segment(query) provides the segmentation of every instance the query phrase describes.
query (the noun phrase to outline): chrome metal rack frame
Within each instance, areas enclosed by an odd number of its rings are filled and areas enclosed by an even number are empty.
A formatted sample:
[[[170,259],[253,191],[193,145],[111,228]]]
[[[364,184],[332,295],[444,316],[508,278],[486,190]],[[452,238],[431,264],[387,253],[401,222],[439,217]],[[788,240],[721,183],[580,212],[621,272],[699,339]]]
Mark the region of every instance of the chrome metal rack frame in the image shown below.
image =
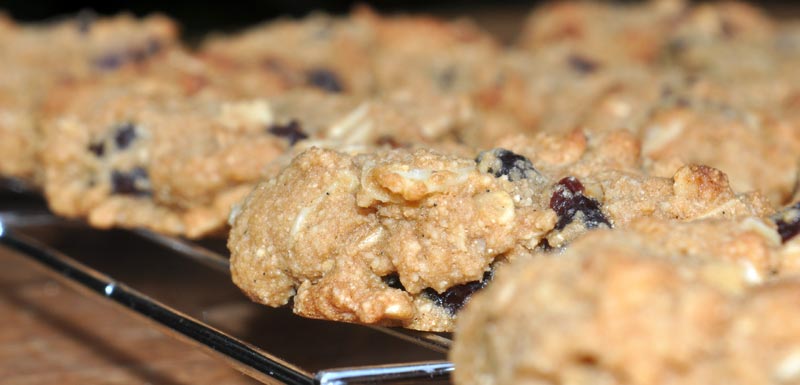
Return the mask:
[[[191,344],[222,360],[249,376],[265,384],[305,385],[309,384],[330,385],[363,384],[448,384],[453,365],[444,360],[401,363],[388,362],[384,364],[324,369],[313,372],[302,369],[284,359],[224,332],[175,308],[165,304],[110,276],[89,266],[25,233],[26,228],[43,225],[58,226],[86,226],[81,223],[57,218],[41,207],[35,210],[23,210],[9,209],[0,211],[0,245],[14,250],[34,261],[53,277],[81,291],[105,298],[131,314],[147,320],[167,335]],[[188,258],[193,263],[200,264],[227,275],[229,266],[227,257],[197,243],[142,230],[131,230],[134,234],[171,252]],[[439,353],[446,353],[451,342],[448,335],[370,326],[370,328]],[[21,186],[5,182],[0,185],[5,194],[27,194]]]

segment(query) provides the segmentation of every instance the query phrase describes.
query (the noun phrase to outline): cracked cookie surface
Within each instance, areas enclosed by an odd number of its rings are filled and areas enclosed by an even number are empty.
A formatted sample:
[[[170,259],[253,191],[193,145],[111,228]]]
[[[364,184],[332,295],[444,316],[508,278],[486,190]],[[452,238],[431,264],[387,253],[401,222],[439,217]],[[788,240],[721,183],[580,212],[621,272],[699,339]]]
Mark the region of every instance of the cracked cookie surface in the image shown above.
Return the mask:
[[[592,167],[578,178],[570,174],[570,167],[580,163],[583,153],[565,165],[549,163],[530,147],[531,159],[503,148],[483,152],[473,159],[425,149],[405,149],[374,151],[359,154],[312,148],[299,155],[276,177],[261,183],[232,216],[233,229],[229,241],[234,281],[255,301],[273,306],[285,305],[294,296],[294,311],[301,315],[352,322],[390,324],[425,330],[450,330],[459,307],[455,292],[474,292],[486,285],[495,266],[542,251],[552,252],[599,228],[628,228],[639,218],[689,221],[702,219],[735,220],[772,212],[758,195],[735,194],[721,171],[701,166],[686,166],[667,179]],[[774,262],[765,257],[748,263],[759,274],[767,274]]]
[[[284,305],[294,295],[294,310],[301,315],[354,322],[399,325],[422,330],[451,330],[453,315],[446,303],[457,302],[453,290],[469,294],[470,289],[459,286],[478,281],[508,254],[521,245],[533,248],[546,230],[553,226],[556,218],[552,211],[533,202],[518,202],[512,196],[515,182],[478,171],[473,159],[455,157],[427,150],[395,150],[354,156],[330,150],[312,149],[297,157],[278,177],[259,185],[233,217],[233,229],[229,240],[234,281],[255,301],[275,306]]]

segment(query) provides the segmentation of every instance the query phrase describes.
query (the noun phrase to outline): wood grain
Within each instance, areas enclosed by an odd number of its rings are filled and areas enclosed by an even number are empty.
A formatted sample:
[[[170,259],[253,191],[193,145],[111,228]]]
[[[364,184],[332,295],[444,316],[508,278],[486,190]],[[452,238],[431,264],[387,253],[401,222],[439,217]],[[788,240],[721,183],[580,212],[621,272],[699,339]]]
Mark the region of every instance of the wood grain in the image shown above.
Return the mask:
[[[50,279],[22,257],[0,247],[0,382],[6,385],[77,384],[159,384],[168,385],[191,384],[254,384],[257,383],[196,349],[168,337],[145,323],[119,311],[111,304],[88,298]]]

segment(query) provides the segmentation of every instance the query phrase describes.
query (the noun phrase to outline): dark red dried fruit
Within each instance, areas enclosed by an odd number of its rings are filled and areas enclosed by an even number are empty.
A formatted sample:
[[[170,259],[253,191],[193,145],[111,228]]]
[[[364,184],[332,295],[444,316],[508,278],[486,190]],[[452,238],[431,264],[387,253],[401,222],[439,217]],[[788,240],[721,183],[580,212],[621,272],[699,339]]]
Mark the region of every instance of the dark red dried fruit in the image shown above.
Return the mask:
[[[274,135],[286,138],[289,142],[290,145],[294,145],[298,141],[308,138],[308,135],[303,132],[300,123],[296,120],[292,120],[286,124],[274,124],[269,127],[267,131]]]
[[[340,79],[337,74],[330,70],[322,68],[319,68],[308,71],[306,75],[307,77],[307,82],[311,85],[329,92],[336,93],[344,92],[344,88]]]
[[[530,160],[523,156],[501,148],[497,148],[492,150],[481,152],[475,160],[480,170],[490,173],[496,177],[508,176],[509,180],[514,181],[528,178],[535,174],[538,174]]]
[[[722,34],[722,36],[728,39],[734,38],[739,32],[739,27],[733,22],[728,19],[723,17],[720,24],[720,31]]]
[[[561,230],[571,223],[575,218],[580,213],[585,226],[588,229],[596,228],[605,225],[611,227],[610,223],[601,210],[598,202],[590,198],[583,195],[584,187],[580,181],[574,177],[566,177],[558,182],[550,201],[550,208],[554,210],[558,216],[558,221],[555,227],[556,230]]]
[[[115,127],[114,140],[117,149],[123,150],[129,147],[133,141],[138,137],[137,133],[136,128],[134,124],[130,122],[125,122]]]
[[[484,273],[481,281],[473,281],[451,287],[441,294],[430,288],[423,290],[423,294],[429,298],[438,306],[445,308],[451,315],[457,313],[468,301],[474,293],[482,289],[490,282],[493,277],[494,272],[491,270]]]
[[[152,38],[147,41],[146,46],[146,51],[149,57],[150,56],[154,55],[158,53],[162,50],[162,43],[158,39]]]
[[[146,42],[144,46],[140,47],[136,47],[132,49],[128,52],[128,58],[132,61],[136,63],[140,63],[146,60],[152,56],[158,53],[161,49],[161,42],[156,39],[151,39]]]
[[[161,51],[162,47],[162,43],[158,40],[153,38],[145,42],[144,46],[126,48],[127,49],[108,52],[92,60],[94,67],[104,71],[109,71],[117,69],[129,63],[140,63]]]
[[[143,196],[150,195],[149,182],[149,177],[146,169],[141,167],[137,167],[126,172],[114,170],[111,175],[112,191],[115,194],[124,195]]]
[[[89,144],[88,149],[91,152],[96,156],[99,157],[103,156],[105,153],[105,146],[104,142],[95,142]]]
[[[685,39],[680,38],[676,38],[668,41],[665,46],[665,51],[668,56],[676,57],[682,55],[689,47],[689,42]]]
[[[148,58],[149,54],[146,49],[133,49],[128,52],[128,56],[130,61],[136,63],[142,63]]]
[[[95,67],[101,70],[107,71],[114,70],[122,66],[125,62],[125,58],[120,54],[115,52],[111,52],[99,57],[94,59],[93,63]]]
[[[544,238],[538,243],[537,248],[541,249],[541,251],[545,252],[549,252],[553,250],[555,250],[554,249],[546,238]]]
[[[679,107],[680,108],[689,108],[691,105],[691,101],[685,97],[678,97],[675,101],[675,106]]]
[[[455,67],[449,67],[439,72],[436,76],[436,80],[438,85],[441,90],[446,91],[451,90],[456,83],[457,75],[457,71]]]
[[[600,64],[597,62],[584,56],[573,54],[568,57],[567,61],[571,68],[575,71],[581,74],[587,75],[596,72],[600,68]]]
[[[582,194],[585,190],[585,188],[581,182],[577,178],[573,177],[565,177],[560,180],[557,185],[559,187],[565,189],[572,194]],[[551,199],[551,206],[553,205],[553,201]]]
[[[791,239],[800,233],[800,201],[794,205],[789,207],[774,215],[772,218],[776,225],[779,233],[783,242],[785,242]]]
[[[382,281],[388,286],[392,288],[401,290],[405,290],[405,288],[401,282],[397,273],[391,273],[391,274],[381,277]]]

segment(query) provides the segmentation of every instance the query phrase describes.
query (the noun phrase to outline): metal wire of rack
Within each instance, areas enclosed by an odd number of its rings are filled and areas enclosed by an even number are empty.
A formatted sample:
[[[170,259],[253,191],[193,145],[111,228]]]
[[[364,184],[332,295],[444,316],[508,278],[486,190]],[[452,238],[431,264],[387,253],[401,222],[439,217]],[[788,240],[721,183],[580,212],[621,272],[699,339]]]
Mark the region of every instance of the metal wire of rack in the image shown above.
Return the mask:
[[[136,289],[61,252],[24,233],[26,227],[44,224],[56,224],[60,226],[85,226],[79,222],[62,220],[43,210],[26,211],[8,210],[0,212],[0,245],[14,250],[36,262],[53,277],[86,293],[100,296],[114,303],[131,314],[148,320],[165,334],[193,345],[220,359],[249,376],[265,384],[305,385],[309,384],[328,385],[382,384],[390,385],[405,384],[448,384],[453,365],[445,360],[330,368],[311,372],[300,368],[273,354],[215,328],[208,324],[144,294]],[[227,257],[197,243],[144,230],[132,230],[136,235],[173,252],[188,258],[193,262],[227,274],[229,267]],[[447,335],[371,326],[375,330],[436,352],[446,353],[451,341]],[[5,191],[21,194],[25,190],[15,184],[11,190],[5,183]]]

